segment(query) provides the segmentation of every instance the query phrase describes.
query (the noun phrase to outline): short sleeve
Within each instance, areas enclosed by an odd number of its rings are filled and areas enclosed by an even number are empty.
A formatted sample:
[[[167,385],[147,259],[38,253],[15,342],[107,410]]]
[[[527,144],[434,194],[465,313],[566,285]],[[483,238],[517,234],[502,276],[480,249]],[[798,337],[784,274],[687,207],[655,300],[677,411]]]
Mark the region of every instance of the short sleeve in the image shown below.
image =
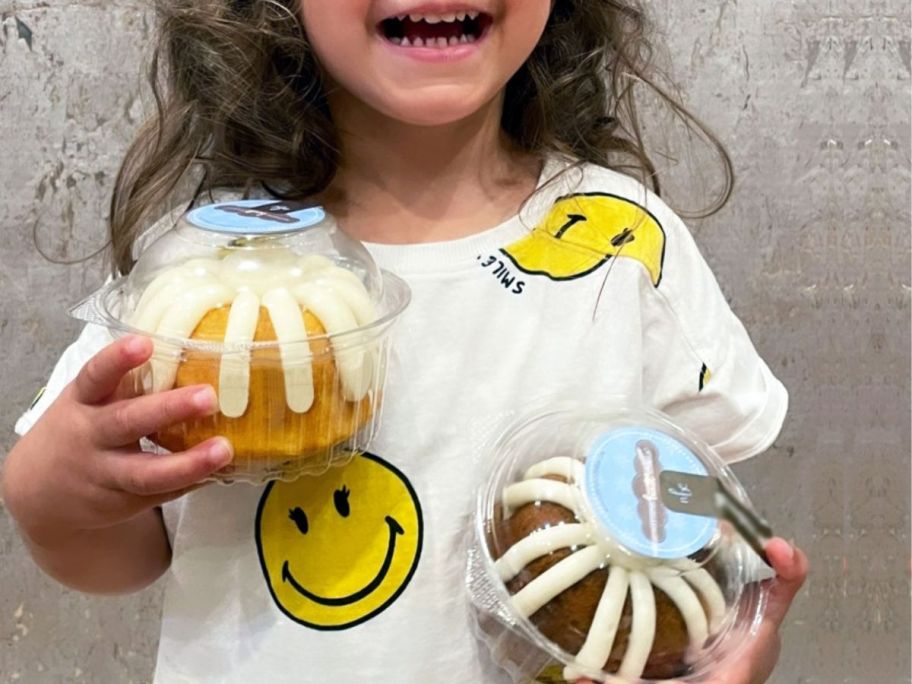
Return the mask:
[[[76,341],[65,350],[54,368],[45,386],[39,393],[29,409],[19,418],[15,425],[15,432],[21,436],[28,432],[69,383],[73,380],[87,361],[103,348],[113,341],[110,332],[101,326],[90,324],[85,327]]]
[[[661,277],[657,285],[652,282],[644,283],[644,394],[649,402],[695,433],[708,443],[728,462],[746,459],[767,450],[780,432],[788,407],[788,392],[758,354],[746,330],[729,306],[713,274],[701,254],[690,232],[680,219],[657,198],[651,198],[654,212],[663,228],[665,240]]]

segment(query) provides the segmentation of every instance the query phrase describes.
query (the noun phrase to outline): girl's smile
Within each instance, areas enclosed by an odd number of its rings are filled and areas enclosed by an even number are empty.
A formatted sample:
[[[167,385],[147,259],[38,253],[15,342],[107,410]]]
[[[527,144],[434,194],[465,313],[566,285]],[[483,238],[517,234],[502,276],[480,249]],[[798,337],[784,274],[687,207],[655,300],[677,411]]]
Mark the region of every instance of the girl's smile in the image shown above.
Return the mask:
[[[391,119],[411,125],[438,126],[466,119],[494,101],[536,46],[550,15],[551,0],[335,0],[331,3],[320,0],[302,0],[300,7],[304,28],[327,78],[329,99],[337,118],[346,95]]]
[[[457,8],[429,11],[419,8],[382,20],[377,27],[378,35],[399,54],[414,59],[432,62],[438,61],[451,62],[467,57],[477,52],[478,43],[484,40],[493,22],[493,17],[488,13],[462,5]]]

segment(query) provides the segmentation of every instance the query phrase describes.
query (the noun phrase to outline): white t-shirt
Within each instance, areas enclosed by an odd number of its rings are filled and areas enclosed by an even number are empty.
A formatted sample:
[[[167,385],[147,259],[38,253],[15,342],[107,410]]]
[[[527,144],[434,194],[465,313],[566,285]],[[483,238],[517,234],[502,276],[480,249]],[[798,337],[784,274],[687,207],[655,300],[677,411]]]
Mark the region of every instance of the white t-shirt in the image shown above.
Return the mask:
[[[371,465],[393,475],[388,495],[367,500],[365,478],[335,471],[336,484],[322,491],[306,478],[291,486],[207,486],[164,508],[173,554],[166,592],[155,682],[200,684],[367,681],[434,682],[444,678],[468,682],[508,682],[473,635],[464,588],[464,540],[476,492],[487,466],[483,446],[525,407],[549,397],[573,397],[597,404],[620,396],[657,407],[700,435],[730,462],[768,449],[780,430],[787,408],[787,392],[756,352],[743,326],[731,311],[684,223],[660,200],[627,176],[587,165],[544,185],[518,216],[493,229],[456,241],[401,246],[367,245],[380,265],[406,279],[414,299],[396,328],[381,430],[371,448]],[[110,340],[105,331],[90,325],[61,358],[41,399],[17,422],[17,431],[24,434],[91,355]],[[344,526],[360,509],[373,511],[373,523],[358,522],[351,537]],[[379,599],[369,597],[382,575],[396,579]],[[411,558],[389,565],[395,539]],[[321,525],[336,525],[334,535],[319,537]],[[309,598],[289,598],[290,586]]]

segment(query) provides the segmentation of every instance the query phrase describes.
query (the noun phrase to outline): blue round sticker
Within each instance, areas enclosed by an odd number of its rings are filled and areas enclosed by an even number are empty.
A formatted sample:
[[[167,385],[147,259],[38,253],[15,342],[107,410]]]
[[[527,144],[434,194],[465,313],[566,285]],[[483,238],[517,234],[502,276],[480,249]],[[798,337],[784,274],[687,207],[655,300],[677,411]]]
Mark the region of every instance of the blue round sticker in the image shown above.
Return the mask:
[[[322,222],[327,216],[321,207],[298,202],[256,199],[217,203],[200,207],[191,211],[186,218],[193,225],[205,230],[244,235],[261,235],[292,232],[314,226]]]
[[[664,432],[644,427],[626,427],[614,430],[597,438],[592,445],[585,463],[584,494],[597,522],[612,539],[634,553],[648,557],[666,560],[686,557],[706,546],[714,536],[718,523],[716,519],[675,512],[665,507],[661,500],[659,475],[664,469],[704,476],[709,475],[705,465],[684,445]]]

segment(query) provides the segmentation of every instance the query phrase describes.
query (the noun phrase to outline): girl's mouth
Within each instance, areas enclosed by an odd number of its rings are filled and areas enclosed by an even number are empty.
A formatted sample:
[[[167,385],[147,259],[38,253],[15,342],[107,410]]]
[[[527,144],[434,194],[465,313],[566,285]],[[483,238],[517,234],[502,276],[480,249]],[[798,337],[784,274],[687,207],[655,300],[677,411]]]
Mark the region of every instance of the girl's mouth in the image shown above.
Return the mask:
[[[407,48],[433,48],[442,49],[475,43],[483,37],[493,22],[492,16],[472,9],[438,14],[414,13],[387,18],[380,22],[378,29],[381,36],[394,45]]]

